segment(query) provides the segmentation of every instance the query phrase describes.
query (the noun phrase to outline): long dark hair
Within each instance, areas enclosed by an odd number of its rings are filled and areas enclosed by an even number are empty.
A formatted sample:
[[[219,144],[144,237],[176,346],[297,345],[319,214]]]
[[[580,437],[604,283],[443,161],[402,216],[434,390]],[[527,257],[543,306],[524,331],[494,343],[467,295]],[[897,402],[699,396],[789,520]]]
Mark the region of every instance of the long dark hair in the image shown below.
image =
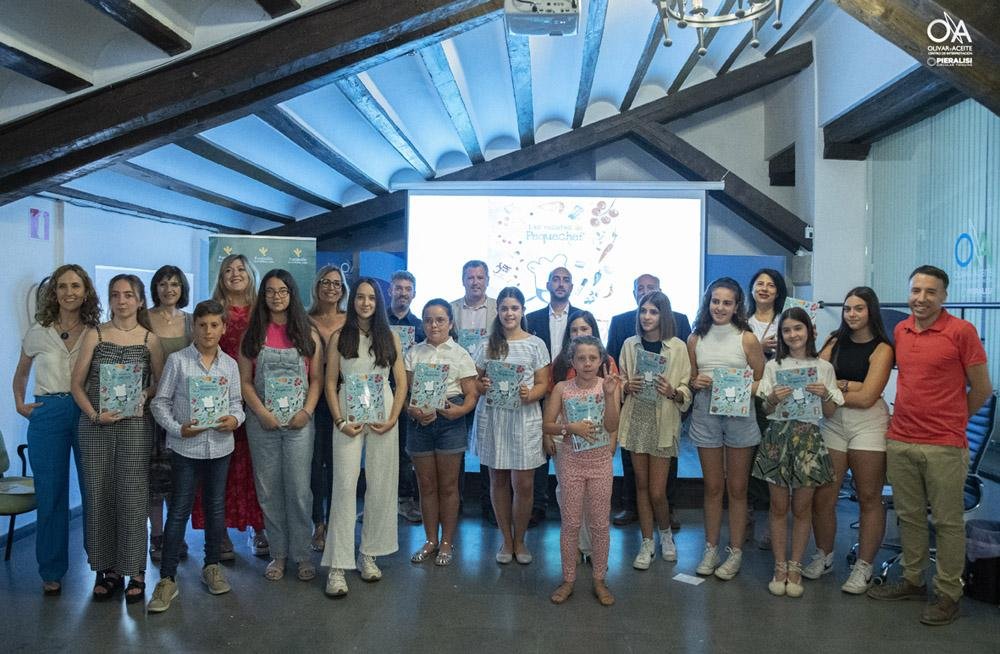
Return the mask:
[[[289,272],[283,269],[272,269],[262,277],[257,293],[261,300],[256,302],[251,313],[248,326],[242,340],[241,351],[248,359],[256,359],[265,343],[267,328],[271,321],[271,313],[264,298],[267,281],[275,277],[287,287],[289,294],[287,311],[286,333],[300,355],[306,357],[312,357],[315,352],[315,342],[312,336],[313,327],[306,314],[295,280]]]
[[[866,304],[868,313],[868,325],[871,330],[876,344],[884,342],[889,344],[889,339],[883,322],[879,300],[874,290],[865,286],[851,288],[845,296],[844,304],[846,305],[849,297],[858,297]],[[842,319],[839,327],[831,333],[821,350],[825,348],[831,339],[836,339],[831,350],[831,363],[836,367],[841,343],[846,339],[850,339],[852,331],[844,319],[842,309]]]
[[[164,280],[168,280],[172,277],[176,277],[181,285],[181,294],[176,305],[177,309],[182,309],[188,305],[190,289],[188,281],[182,270],[176,266],[170,265],[164,265],[155,272],[151,280],[150,287],[150,292],[152,301],[154,307],[159,307],[161,303],[157,287],[160,282]]]
[[[373,288],[375,299],[375,310],[370,320],[370,331],[371,345],[369,351],[375,358],[375,365],[379,367],[390,367],[395,363],[396,355],[392,332],[388,323],[385,302],[381,289],[377,281],[370,277],[361,277],[351,290],[347,306],[346,319],[338,340],[338,351],[343,358],[357,358],[359,354],[360,330],[359,321],[355,304],[358,291],[363,283]]]
[[[806,354],[808,358],[816,358],[818,354],[816,347],[815,330],[811,319],[808,313],[800,307],[791,307],[780,314],[777,325],[777,345],[775,357],[775,361],[780,363],[783,358],[790,356],[790,351],[784,340],[782,333],[782,325],[787,320],[794,320],[800,322],[806,326],[807,333]]]
[[[437,306],[443,308],[445,311],[451,324],[451,327],[449,331],[449,336],[457,341],[458,337],[455,326],[453,311],[450,303],[446,300],[442,298],[433,298],[425,303],[421,312],[421,318],[423,321],[423,316],[427,309],[433,306]]]
[[[750,331],[744,301],[744,293],[738,282],[730,277],[722,277],[712,282],[705,291],[700,304],[692,332],[700,337],[708,333],[713,324],[711,313],[711,297],[714,290],[721,288],[731,290],[734,294],[735,305],[731,323],[741,331]]]
[[[501,303],[504,299],[511,298],[515,299],[522,308],[521,329],[527,330],[523,309],[525,304],[525,299],[523,294],[517,287],[504,287],[497,296],[497,304],[498,312],[491,326],[490,331],[487,350],[487,357],[493,359],[501,359],[506,357],[509,352],[508,343],[503,331],[499,316],[499,308]]]
[[[111,304],[110,299],[112,289],[115,284],[120,281],[126,281],[130,286],[133,293],[137,296],[141,303],[136,313],[137,323],[148,331],[152,331],[148,313],[144,282],[137,276],[132,274],[118,274],[111,278],[108,288],[109,304]],[[109,309],[112,320],[114,317],[113,306]]]
[[[600,338],[600,331],[595,317],[591,312],[584,310],[575,310],[568,316],[560,353],[555,359],[552,364],[552,369],[553,383],[566,380],[571,364],[570,358],[568,355],[569,345],[571,341],[571,326],[578,319],[584,319],[590,327],[593,336]],[[606,359],[601,362],[606,363]]]
[[[747,288],[747,317],[755,316],[757,305],[753,293],[753,289],[757,278],[763,274],[770,276],[776,287],[776,295],[774,303],[774,311],[776,316],[783,310],[785,301],[788,296],[787,284],[782,274],[778,270],[767,268],[763,268],[755,272],[751,278]]]
[[[59,318],[59,305],[56,292],[59,278],[68,272],[72,272],[79,276],[83,283],[85,296],[80,309],[79,317],[83,324],[93,327],[101,323],[101,303],[96,290],[90,278],[83,268],[76,264],[65,264],[55,269],[49,277],[41,283],[37,297],[35,320],[44,327],[48,327]]]
[[[672,307],[668,296],[660,291],[652,291],[640,298],[636,314],[635,333],[641,339],[643,335],[640,318],[642,305],[649,303],[656,307],[659,312],[659,329],[661,341],[668,341],[676,335],[676,322],[672,311]]]

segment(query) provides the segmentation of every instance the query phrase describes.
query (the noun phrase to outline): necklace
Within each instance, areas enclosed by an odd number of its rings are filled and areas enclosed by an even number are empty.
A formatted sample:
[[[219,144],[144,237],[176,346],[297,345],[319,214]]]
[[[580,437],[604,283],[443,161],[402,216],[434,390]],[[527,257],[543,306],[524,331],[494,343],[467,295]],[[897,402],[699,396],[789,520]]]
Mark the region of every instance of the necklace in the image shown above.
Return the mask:
[[[140,326],[137,322],[132,328],[126,329],[122,328],[116,323],[112,320],[111,322],[114,327],[123,333],[127,333],[133,331]]]
[[[61,321],[57,320],[56,322],[59,327],[60,331],[60,338],[65,341],[69,339],[71,333],[80,325],[82,321],[78,321],[68,329],[62,326]]]

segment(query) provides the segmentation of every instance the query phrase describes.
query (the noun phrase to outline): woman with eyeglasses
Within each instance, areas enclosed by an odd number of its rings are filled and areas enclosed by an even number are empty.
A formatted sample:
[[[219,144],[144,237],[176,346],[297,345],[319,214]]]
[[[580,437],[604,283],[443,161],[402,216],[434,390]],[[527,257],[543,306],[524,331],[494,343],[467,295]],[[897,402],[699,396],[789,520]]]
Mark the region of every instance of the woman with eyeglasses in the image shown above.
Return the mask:
[[[314,441],[312,417],[323,385],[322,340],[305,313],[295,281],[289,272],[275,268],[263,276],[258,292],[263,298],[254,308],[242,342],[238,361],[243,397],[247,407],[247,434],[253,459],[255,483],[269,537],[271,562],[266,566],[265,577],[273,582],[282,579],[289,556],[297,565],[298,580],[309,581],[315,577],[316,571],[309,554],[311,498],[309,472]]]
[[[313,531],[311,544],[313,551],[323,551],[325,545],[332,484],[332,438],[333,421],[324,392],[320,397],[314,417],[315,437],[311,471],[312,511]],[[319,269],[312,291],[312,305],[309,311],[309,317],[321,337],[324,347],[324,366],[326,361],[325,350],[334,334],[340,331],[346,321],[346,303],[349,290],[341,270],[337,266],[327,265]]]

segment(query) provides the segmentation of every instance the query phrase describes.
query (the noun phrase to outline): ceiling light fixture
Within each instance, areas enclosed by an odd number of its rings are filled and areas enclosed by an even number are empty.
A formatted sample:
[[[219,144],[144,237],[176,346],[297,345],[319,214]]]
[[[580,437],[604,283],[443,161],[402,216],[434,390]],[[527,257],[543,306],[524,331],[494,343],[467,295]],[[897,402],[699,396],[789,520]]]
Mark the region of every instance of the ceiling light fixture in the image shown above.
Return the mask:
[[[735,10],[726,14],[711,14],[705,6],[704,0],[652,0],[657,6],[662,20],[664,37],[664,46],[670,47],[673,43],[669,36],[668,25],[672,19],[680,29],[690,25],[696,28],[698,33],[698,54],[703,57],[707,51],[705,44],[705,30],[734,25],[752,20],[752,39],[749,44],[756,49],[759,45],[757,34],[761,20],[773,9],[776,18],[772,25],[776,29],[783,27],[780,18],[782,0],[737,0]]]

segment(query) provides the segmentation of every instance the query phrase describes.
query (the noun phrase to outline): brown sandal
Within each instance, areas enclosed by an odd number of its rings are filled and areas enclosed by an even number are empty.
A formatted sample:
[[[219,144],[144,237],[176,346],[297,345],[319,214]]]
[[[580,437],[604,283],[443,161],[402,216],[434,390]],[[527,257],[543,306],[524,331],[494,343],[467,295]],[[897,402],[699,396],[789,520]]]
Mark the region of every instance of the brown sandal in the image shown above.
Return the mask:
[[[611,606],[615,603],[615,599],[611,592],[604,581],[595,581],[594,590],[595,595],[602,606]]]
[[[550,598],[551,602],[558,605],[564,603],[572,595],[574,588],[573,582],[565,581],[551,594]]]

